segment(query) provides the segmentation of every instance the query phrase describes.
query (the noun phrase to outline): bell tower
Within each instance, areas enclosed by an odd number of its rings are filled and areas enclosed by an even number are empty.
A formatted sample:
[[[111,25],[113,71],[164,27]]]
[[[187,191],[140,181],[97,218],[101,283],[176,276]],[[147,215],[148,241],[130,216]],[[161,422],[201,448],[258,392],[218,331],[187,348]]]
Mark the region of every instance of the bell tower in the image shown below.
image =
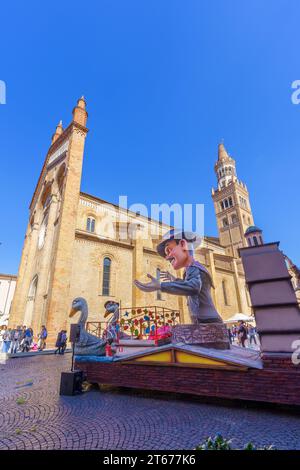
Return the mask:
[[[227,152],[222,142],[218,147],[218,158],[214,167],[217,178],[218,185],[216,189],[212,188],[212,196],[214,203],[220,242],[226,249],[227,254],[239,258],[238,249],[247,246],[247,243],[244,234],[249,226],[254,225],[254,221],[249,200],[249,194],[246,185],[242,181],[238,180],[236,170],[236,162]]]
[[[54,335],[61,329],[66,327],[70,302],[69,291],[72,268],[77,212],[78,208],[85,139],[88,131],[86,127],[87,117],[85,98],[81,96],[73,110],[73,118],[68,127],[64,129],[61,120],[56,127],[44,163],[29,209],[29,219],[23,249],[15,294],[13,301],[10,318],[10,325],[22,325],[31,326],[36,334],[44,323],[51,333],[48,337],[50,344],[54,339]]]

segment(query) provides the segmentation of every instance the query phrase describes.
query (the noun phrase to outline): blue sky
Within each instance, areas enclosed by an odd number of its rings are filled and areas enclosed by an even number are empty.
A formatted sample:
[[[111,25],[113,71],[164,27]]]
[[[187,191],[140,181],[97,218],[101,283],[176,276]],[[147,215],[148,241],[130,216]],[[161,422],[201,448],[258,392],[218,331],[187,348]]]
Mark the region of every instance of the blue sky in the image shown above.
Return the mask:
[[[89,115],[88,126],[90,130],[86,144],[82,182],[82,190],[117,204],[119,194],[127,194],[129,203],[205,203],[205,234],[217,236],[217,229],[210,189],[217,184],[213,168],[217,155],[217,146],[222,138],[229,153],[236,159],[238,175],[248,186],[255,223],[263,229],[266,241],[281,240],[281,248],[299,265],[300,261],[299,242],[300,107],[291,103],[291,83],[300,77],[300,60],[298,51],[300,8],[300,1],[254,0],[250,2],[238,0],[150,0],[118,0],[42,2],[27,1],[6,2],[1,6],[0,51],[0,79],[7,83],[7,105],[0,105],[1,164],[0,209],[0,272],[17,273],[28,216],[28,206],[55,127],[60,119],[67,125],[77,98],[85,94]]]

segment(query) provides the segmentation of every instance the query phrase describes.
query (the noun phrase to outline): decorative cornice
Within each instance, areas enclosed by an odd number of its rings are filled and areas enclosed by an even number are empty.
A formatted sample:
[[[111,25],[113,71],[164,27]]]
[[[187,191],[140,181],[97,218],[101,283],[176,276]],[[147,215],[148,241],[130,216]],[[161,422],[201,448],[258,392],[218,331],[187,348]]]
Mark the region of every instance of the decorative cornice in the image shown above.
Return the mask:
[[[109,244],[123,248],[134,250],[134,245],[108,238],[102,238],[99,236],[95,234],[88,232],[82,230],[76,229],[75,234],[75,238],[82,239],[83,239],[87,241],[97,242],[95,243]]]
[[[9,274],[0,273],[0,279],[11,280],[15,280],[17,279],[17,275],[13,275]]]

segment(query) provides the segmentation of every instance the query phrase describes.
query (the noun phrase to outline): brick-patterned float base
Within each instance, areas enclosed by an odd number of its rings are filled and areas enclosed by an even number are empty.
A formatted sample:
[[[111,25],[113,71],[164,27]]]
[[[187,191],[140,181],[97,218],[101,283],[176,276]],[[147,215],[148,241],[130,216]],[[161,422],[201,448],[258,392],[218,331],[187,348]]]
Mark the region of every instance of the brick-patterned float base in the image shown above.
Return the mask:
[[[264,369],[249,369],[245,371],[219,370],[207,368],[173,367],[163,367],[158,365],[126,364],[120,362],[108,363],[95,363],[81,362],[77,364],[78,368],[86,372],[88,381],[96,383],[144,389],[191,394],[201,396],[275,403],[300,406],[300,367],[292,364],[290,355],[265,355],[263,359]]]
[[[180,343],[196,345],[200,345],[203,347],[218,349],[230,349],[229,338],[226,326],[221,323],[204,323],[200,324],[181,324],[175,325],[172,329],[172,343]]]

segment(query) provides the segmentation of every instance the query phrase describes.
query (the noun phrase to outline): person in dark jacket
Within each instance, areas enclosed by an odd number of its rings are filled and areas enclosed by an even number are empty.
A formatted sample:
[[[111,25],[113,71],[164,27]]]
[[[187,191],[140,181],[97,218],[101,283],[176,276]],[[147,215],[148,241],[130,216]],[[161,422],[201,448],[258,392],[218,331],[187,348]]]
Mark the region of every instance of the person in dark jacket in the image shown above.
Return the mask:
[[[145,283],[135,280],[135,286],[145,292],[151,292],[159,290],[171,294],[186,296],[191,320],[193,324],[204,323],[223,323],[223,322],[215,307],[210,293],[213,283],[210,274],[206,268],[194,259],[193,254],[195,247],[200,244],[200,239],[194,234],[190,232],[176,231],[173,229],[164,236],[162,241],[157,247],[157,252],[163,257],[171,263],[172,267],[176,270],[181,268],[185,268],[184,277],[183,279],[176,278],[168,272],[161,272],[162,282],[149,274],[148,275],[152,282]]]
[[[65,351],[67,344],[67,332],[66,330],[62,330],[61,339],[61,354],[63,355]]]
[[[245,347],[245,342],[247,339],[247,328],[244,322],[242,321],[239,322],[238,335],[239,343],[243,346],[241,347]]]
[[[56,353],[63,355],[66,348],[67,340],[67,334],[66,330],[62,330],[58,333],[56,343],[55,345],[57,349],[55,350],[55,354],[58,354]]]
[[[58,333],[56,342],[55,347],[57,348],[54,353],[57,354],[57,353],[60,354],[61,348],[61,342],[62,330]]]

